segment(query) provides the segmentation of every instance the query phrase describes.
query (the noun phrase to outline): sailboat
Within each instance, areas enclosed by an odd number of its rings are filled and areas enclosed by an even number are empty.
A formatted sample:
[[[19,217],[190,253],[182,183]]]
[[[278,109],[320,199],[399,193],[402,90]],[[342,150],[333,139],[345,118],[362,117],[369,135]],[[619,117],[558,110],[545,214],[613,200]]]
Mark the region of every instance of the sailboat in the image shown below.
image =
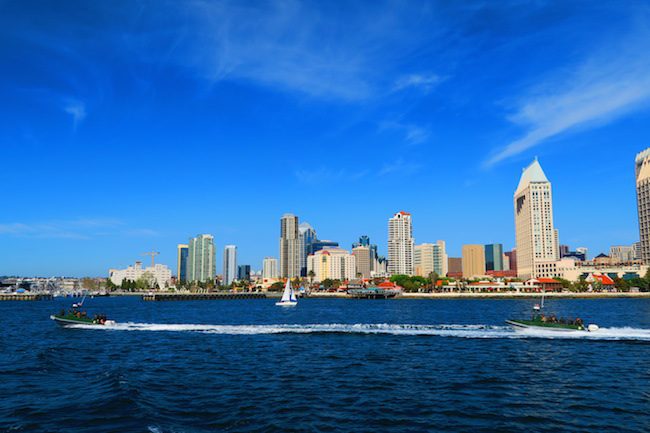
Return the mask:
[[[288,277],[281,300],[275,304],[277,306],[292,307],[297,305],[297,299],[294,291],[291,285],[291,279]]]

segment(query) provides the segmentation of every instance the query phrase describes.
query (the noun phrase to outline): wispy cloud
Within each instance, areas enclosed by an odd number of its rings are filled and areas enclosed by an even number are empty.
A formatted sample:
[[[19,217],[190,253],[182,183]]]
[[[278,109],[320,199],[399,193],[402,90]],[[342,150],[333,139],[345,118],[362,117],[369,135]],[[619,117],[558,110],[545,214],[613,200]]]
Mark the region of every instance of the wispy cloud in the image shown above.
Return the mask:
[[[78,126],[86,117],[86,107],[83,102],[78,100],[71,99],[66,101],[65,102],[63,108],[64,111],[72,116],[73,124],[73,128],[76,130]]]
[[[368,175],[369,173],[368,169],[358,170],[342,170],[344,169],[333,170],[321,167],[313,170],[299,170],[295,172],[295,175],[300,182],[308,184],[313,184],[324,179],[331,181],[344,181],[342,180],[354,181],[362,178]]]
[[[150,229],[134,228],[128,228],[125,222],[117,219],[107,218],[77,218],[79,219],[48,221],[44,222],[26,223],[15,222],[13,223],[0,223],[0,236],[5,235],[10,236],[32,238],[57,238],[87,240],[104,236],[114,236],[119,235],[141,237],[157,236],[158,232]]]
[[[430,132],[428,128],[411,123],[406,123],[399,121],[384,121],[379,126],[380,131],[387,130],[397,130],[403,135],[403,139],[407,144],[411,144],[413,145],[422,143],[428,140],[430,136]]]
[[[628,38],[617,45],[597,54],[577,65],[571,70],[560,71],[556,76],[546,79],[517,101],[515,111],[510,120],[525,127],[526,131],[523,136],[498,149],[484,162],[484,166],[489,167],[541,144],[549,139],[571,131],[601,125],[643,107],[647,107],[650,102],[650,31],[646,29],[632,38]]]
[[[384,176],[393,174],[406,175],[410,175],[414,174],[418,172],[423,168],[422,164],[414,162],[406,161],[401,157],[393,162],[384,164],[379,172],[379,176]]]
[[[398,91],[410,88],[417,88],[427,93],[429,92],[444,80],[444,78],[435,74],[411,74],[400,77],[395,83],[393,90]]]

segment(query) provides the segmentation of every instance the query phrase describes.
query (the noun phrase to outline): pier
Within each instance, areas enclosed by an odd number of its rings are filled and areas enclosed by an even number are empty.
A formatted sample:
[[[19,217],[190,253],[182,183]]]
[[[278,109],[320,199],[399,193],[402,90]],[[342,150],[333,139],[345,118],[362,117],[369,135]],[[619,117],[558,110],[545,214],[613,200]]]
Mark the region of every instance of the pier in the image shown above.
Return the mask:
[[[248,299],[263,299],[267,296],[263,293],[241,293],[219,292],[212,293],[154,293],[142,295],[142,299],[145,301],[183,301],[206,300],[225,300]]]
[[[42,294],[20,293],[5,293],[0,295],[0,301],[30,301],[49,300],[53,299],[51,294]]]
[[[348,290],[348,296],[358,299],[384,299],[393,298],[402,292],[398,290],[376,288],[364,288],[360,289],[352,289]]]

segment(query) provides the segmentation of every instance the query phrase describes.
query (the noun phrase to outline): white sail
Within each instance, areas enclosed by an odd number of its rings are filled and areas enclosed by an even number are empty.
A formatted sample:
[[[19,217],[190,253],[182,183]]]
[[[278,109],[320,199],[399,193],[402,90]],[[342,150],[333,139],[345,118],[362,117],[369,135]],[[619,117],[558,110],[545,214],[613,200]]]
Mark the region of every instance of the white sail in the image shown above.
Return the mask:
[[[293,300],[292,298],[293,292],[290,279],[287,279],[287,282],[280,302],[286,302],[295,301],[295,295]]]

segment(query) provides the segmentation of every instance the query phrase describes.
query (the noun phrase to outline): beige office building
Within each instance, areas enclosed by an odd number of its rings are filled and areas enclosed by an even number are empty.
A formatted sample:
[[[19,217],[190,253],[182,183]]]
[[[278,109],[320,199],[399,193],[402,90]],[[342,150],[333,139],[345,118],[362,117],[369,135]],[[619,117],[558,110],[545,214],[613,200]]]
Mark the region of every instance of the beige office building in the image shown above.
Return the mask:
[[[352,249],[352,255],[355,256],[356,266],[356,272],[354,276],[364,278],[371,278],[371,251],[369,247],[365,246],[358,246]]]
[[[514,196],[515,227],[517,258],[517,274],[520,278],[527,279],[535,276],[536,263],[540,262],[555,261],[559,256],[558,237],[553,222],[553,210],[551,185],[536,158],[528,167],[524,169]]]
[[[650,147],[636,155],[635,165],[636,185],[639,229],[640,237],[640,258],[646,264],[650,264]]]
[[[321,282],[326,279],[337,279],[343,281],[355,278],[356,270],[356,257],[344,249],[333,247],[327,247],[307,257],[307,272],[314,271],[314,281]]]
[[[472,278],[478,276],[486,275],[485,249],[483,245],[463,245],[462,250],[462,270],[464,278]]]
[[[430,273],[435,273],[439,276],[446,276],[448,259],[444,241],[439,240],[435,244],[427,243],[416,245],[414,249],[414,271],[416,276],[429,277]]]
[[[285,278],[292,278],[300,276],[300,246],[298,217],[292,214],[284,214],[281,219],[281,234],[279,243],[280,261],[280,277]]]

